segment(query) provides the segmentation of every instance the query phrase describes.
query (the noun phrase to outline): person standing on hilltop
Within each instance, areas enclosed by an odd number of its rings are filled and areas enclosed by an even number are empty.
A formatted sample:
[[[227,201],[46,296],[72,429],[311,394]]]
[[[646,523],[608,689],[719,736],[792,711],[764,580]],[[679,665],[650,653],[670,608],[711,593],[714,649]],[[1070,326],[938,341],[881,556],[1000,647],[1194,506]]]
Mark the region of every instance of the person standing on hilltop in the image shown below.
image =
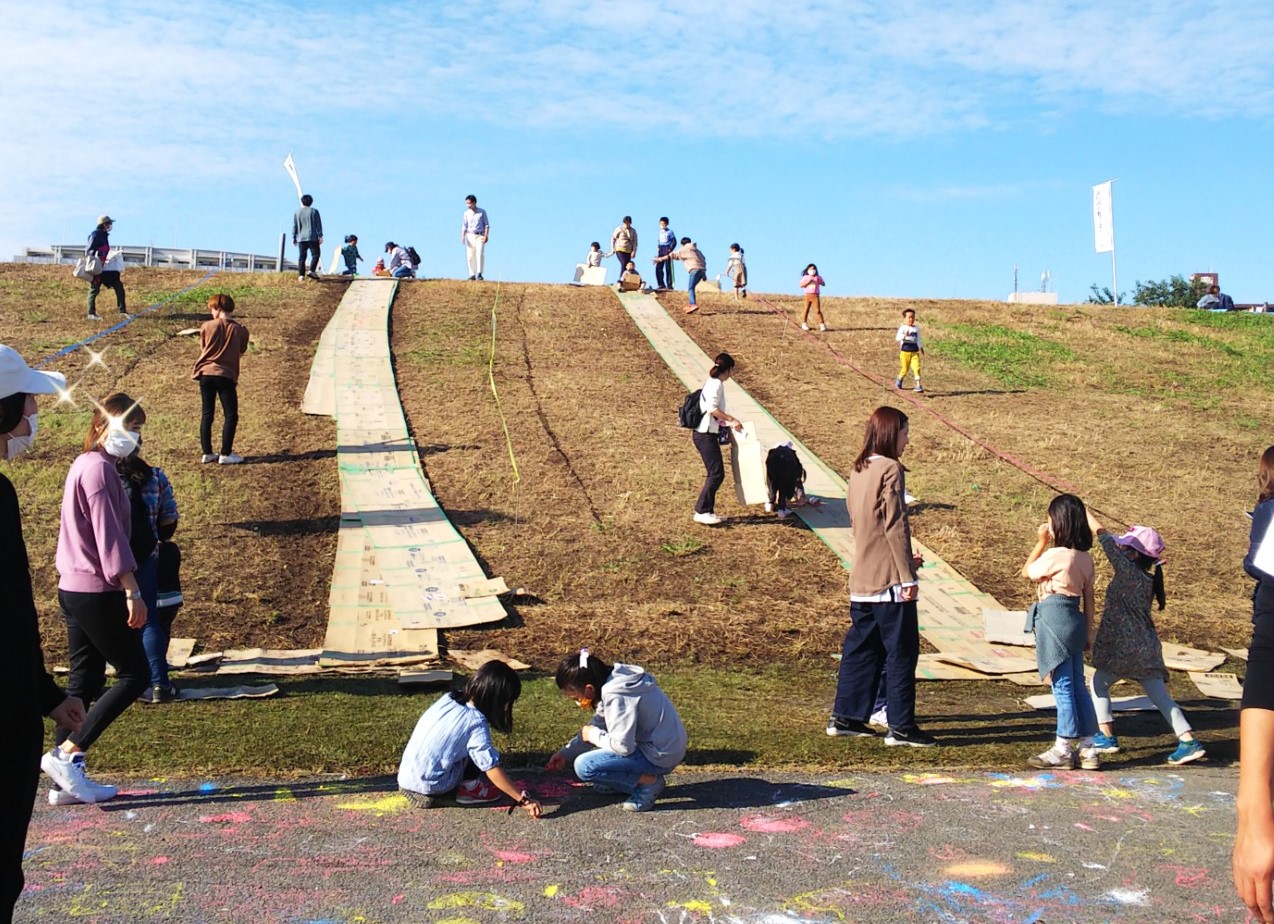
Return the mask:
[[[293,244],[299,247],[298,266],[298,280],[303,281],[307,274],[305,267],[307,251],[310,256],[309,278],[319,279],[317,271],[320,259],[320,252],[323,236],[321,217],[319,211],[312,207],[313,197],[307,194],[301,197],[301,207],[294,213],[292,234]]]
[[[95,229],[90,234],[85,251],[86,255],[97,255],[103,265],[103,269],[90,281],[90,288],[87,300],[87,319],[92,320],[100,320],[96,307],[96,301],[103,284],[115,292],[117,307],[122,318],[126,320],[130,318],[126,308],[126,296],[119,269],[105,269],[110,248],[109,235],[113,227],[113,220],[107,215],[102,215],[98,219]]]
[[[485,246],[489,239],[490,226],[487,213],[477,205],[477,199],[473,194],[465,198],[466,209],[462,217],[462,241],[466,249],[469,275],[468,281],[483,281],[484,257]]]
[[[613,230],[611,241],[611,249],[619,263],[619,271],[621,275],[626,271],[628,264],[634,260],[638,244],[638,235],[636,230],[633,226],[631,216],[624,216],[620,225]]]

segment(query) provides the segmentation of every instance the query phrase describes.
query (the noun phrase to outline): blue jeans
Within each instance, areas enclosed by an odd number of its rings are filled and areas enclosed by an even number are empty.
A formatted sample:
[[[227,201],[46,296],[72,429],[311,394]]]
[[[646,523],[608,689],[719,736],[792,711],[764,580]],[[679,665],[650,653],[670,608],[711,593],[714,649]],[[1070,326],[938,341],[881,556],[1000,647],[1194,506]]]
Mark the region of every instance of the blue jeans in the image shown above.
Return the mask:
[[[142,640],[150,670],[150,685],[166,685],[168,681],[167,651],[170,631],[160,618],[157,601],[157,557],[153,556],[137,567],[135,575],[147,612],[147,620],[142,630]]]
[[[1057,708],[1057,737],[1071,739],[1095,736],[1098,730],[1095,708],[1084,678],[1084,660],[1082,652],[1073,654],[1054,669],[1051,674],[1052,689]]]
[[[414,269],[406,266],[400,265],[393,270],[391,275],[395,278],[409,278],[414,277]]]
[[[701,269],[697,269],[689,271],[688,288],[688,298],[691,305],[697,304],[695,291],[697,284],[706,279],[706,271]]]
[[[574,769],[577,777],[584,782],[604,785],[618,792],[631,794],[635,790],[639,777],[646,774],[663,776],[670,771],[654,766],[639,749],[629,756],[622,756],[606,749],[594,748],[575,758]]]

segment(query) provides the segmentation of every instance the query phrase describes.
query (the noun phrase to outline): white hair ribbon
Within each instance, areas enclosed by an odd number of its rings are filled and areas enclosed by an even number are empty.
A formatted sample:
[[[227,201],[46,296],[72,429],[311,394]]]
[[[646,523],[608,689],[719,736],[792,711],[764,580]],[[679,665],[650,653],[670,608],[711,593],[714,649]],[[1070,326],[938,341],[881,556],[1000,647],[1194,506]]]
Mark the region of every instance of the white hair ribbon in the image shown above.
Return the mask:
[[[588,664],[589,654],[590,654],[589,649],[581,647],[579,659],[579,667],[582,669],[587,668]]]

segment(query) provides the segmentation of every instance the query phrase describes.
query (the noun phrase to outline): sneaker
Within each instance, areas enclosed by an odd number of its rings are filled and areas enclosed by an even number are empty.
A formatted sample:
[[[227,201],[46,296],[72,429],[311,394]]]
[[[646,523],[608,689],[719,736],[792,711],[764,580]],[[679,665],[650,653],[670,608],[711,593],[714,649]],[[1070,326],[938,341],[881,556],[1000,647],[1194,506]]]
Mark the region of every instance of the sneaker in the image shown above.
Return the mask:
[[[298,278],[298,281],[304,282],[306,277],[303,273],[298,275],[297,280]]]
[[[222,465],[230,465],[243,463],[245,461],[243,457],[237,454],[232,453],[227,455],[220,455],[218,458],[218,463]]]
[[[1118,753],[1120,749],[1117,737],[1113,735],[1107,735],[1099,732],[1094,738],[1092,749],[1099,753],[1105,753],[1109,754]]]
[[[476,276],[477,281],[484,281],[484,276],[480,273]]]
[[[317,272],[313,271],[308,272],[308,277],[315,280],[319,280],[320,278]]]
[[[638,785],[633,792],[621,805],[623,810],[631,812],[644,812],[652,809],[658,796],[663,790],[665,786],[664,777],[658,775],[652,783],[643,785]]]
[[[1172,765],[1182,765],[1202,758],[1206,755],[1206,751],[1198,740],[1180,741],[1178,746],[1174,752],[1168,756],[1167,762]]]
[[[805,331],[809,331],[811,329],[810,328],[807,323],[802,322],[800,326],[801,330]]]
[[[837,737],[875,737],[877,733],[866,724],[860,721],[849,719],[843,719],[833,716],[828,721],[825,732],[828,736]]]
[[[790,509],[784,508],[776,511],[776,517],[780,519],[788,518],[791,514]]]
[[[217,463],[219,460],[219,455],[215,453],[204,453],[201,457],[201,463],[204,464]]]
[[[723,518],[712,512],[706,513],[695,513],[693,518],[694,522],[705,525],[718,525],[723,522]]]
[[[697,312],[699,307],[696,303],[685,306],[684,313],[691,314]]]
[[[424,794],[399,788],[399,793],[406,798],[408,802],[417,808],[424,809],[430,809],[438,806],[438,797],[432,795]]]
[[[178,690],[172,683],[166,685],[160,684],[153,685],[139,696],[139,701],[148,704],[160,704],[174,701],[178,695]]]
[[[94,321],[98,322],[102,321],[102,317],[95,312],[88,312],[86,318],[90,321]]]
[[[826,332],[828,329],[826,323],[819,323],[819,332]]]
[[[472,275],[468,277],[467,281],[476,281],[476,275]]]
[[[42,756],[41,769],[59,788],[85,803],[95,803],[109,800],[116,796],[118,790],[113,786],[93,783],[86,776],[84,753],[80,752],[68,756],[57,746]]]
[[[48,797],[49,805],[58,806],[80,804],[84,804],[82,800],[70,793],[55,786],[49,790]]]
[[[924,389],[921,385],[917,384],[914,390],[915,393],[924,393]]]
[[[764,502],[764,511],[767,513],[772,513],[774,509],[773,504],[769,501]]]
[[[895,386],[898,390],[903,388],[903,379],[899,378],[895,380]]]
[[[132,314],[125,311],[120,311],[120,317],[122,321],[129,321],[133,320],[137,316],[134,314]]]
[[[498,801],[503,794],[485,779],[476,779],[464,782],[457,788],[455,799],[458,804],[465,805],[485,804]]]
[[[904,746],[922,748],[933,747],[938,744],[937,739],[928,733],[915,726],[909,729],[890,729],[885,739],[886,746]]]
[[[1036,769],[1076,769],[1078,764],[1077,756],[1073,751],[1059,752],[1055,748],[1051,748],[1038,755],[1032,756],[1028,761],[1029,766]]]
[[[887,711],[882,709],[869,716],[868,724],[877,727],[888,729]]]
[[[1101,758],[1100,753],[1094,747],[1080,748],[1077,756],[1080,769],[1091,771],[1101,770]]]

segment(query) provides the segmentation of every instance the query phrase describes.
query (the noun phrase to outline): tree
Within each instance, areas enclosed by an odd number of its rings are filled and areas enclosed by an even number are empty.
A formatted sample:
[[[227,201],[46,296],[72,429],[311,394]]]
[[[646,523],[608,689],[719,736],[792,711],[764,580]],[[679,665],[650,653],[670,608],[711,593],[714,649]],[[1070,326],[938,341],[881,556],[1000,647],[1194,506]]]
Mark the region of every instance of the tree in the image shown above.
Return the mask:
[[[1116,298],[1109,287],[1105,287],[1099,288],[1097,284],[1090,285],[1091,296],[1086,301],[1090,304],[1094,304],[1111,305],[1116,303]],[[1121,292],[1118,297],[1118,304],[1124,304],[1126,293]]]
[[[1207,291],[1208,287],[1207,283],[1201,279],[1187,280],[1181,275],[1175,275],[1161,281],[1152,280],[1144,283],[1138,280],[1135,285],[1133,300],[1134,304],[1148,306],[1194,308]]]

